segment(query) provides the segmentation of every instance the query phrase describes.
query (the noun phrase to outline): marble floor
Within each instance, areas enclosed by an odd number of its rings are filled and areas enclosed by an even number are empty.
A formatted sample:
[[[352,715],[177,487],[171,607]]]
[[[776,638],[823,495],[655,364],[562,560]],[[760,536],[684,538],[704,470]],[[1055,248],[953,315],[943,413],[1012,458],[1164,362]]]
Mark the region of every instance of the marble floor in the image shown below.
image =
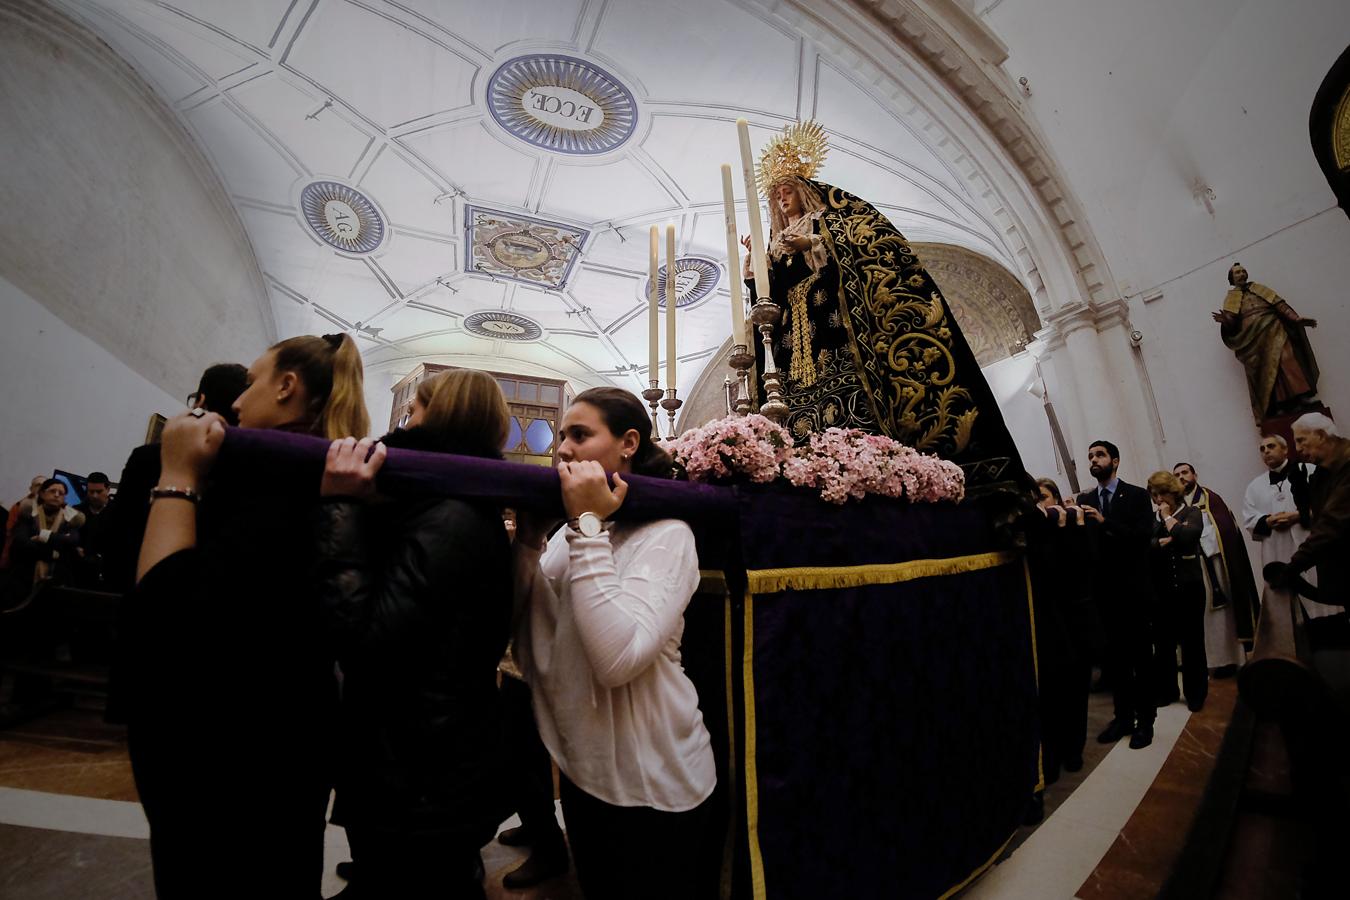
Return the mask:
[[[0,733],[0,896],[8,900],[63,900],[95,896],[112,900],[153,897],[146,823],[135,794],[122,729],[103,723],[97,710],[76,708],[53,712],[34,722]],[[964,892],[964,897],[1045,899],[1072,896],[1106,851],[1156,775],[1187,719],[1186,707],[1176,704],[1160,711],[1154,745],[1142,751],[1130,751],[1124,742],[1107,747],[1092,739],[1110,718],[1110,695],[1093,694],[1090,701],[1089,739],[1082,772],[1065,774],[1046,790],[1045,819],[1039,826],[1020,828],[999,864]],[[525,853],[494,841],[483,848],[488,896],[494,900],[579,900],[581,894],[570,874],[524,892],[507,891],[500,878],[524,860]],[[326,838],[324,897],[336,894],[345,885],[335,874],[336,863],[349,858],[344,831],[330,826]]]

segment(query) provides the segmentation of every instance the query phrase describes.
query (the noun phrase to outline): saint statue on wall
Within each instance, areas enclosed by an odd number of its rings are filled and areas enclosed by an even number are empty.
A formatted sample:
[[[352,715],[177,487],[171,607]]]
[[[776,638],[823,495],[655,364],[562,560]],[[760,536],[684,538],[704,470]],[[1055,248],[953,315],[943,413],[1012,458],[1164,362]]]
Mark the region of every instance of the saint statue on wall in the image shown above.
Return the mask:
[[[1317,407],[1316,398],[1319,370],[1305,330],[1316,326],[1316,320],[1299,316],[1281,297],[1268,287],[1249,281],[1247,270],[1238,262],[1228,272],[1229,289],[1221,311],[1211,314],[1221,327],[1221,337],[1243,365],[1246,373],[1254,416],[1258,424],[1269,418]]]

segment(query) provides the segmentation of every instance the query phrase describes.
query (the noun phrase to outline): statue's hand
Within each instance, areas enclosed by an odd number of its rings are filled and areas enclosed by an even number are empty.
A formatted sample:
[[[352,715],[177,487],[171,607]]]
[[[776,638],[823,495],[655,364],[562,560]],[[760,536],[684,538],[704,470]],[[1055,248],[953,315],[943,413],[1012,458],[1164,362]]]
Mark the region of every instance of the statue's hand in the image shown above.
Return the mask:
[[[1299,323],[1305,327],[1309,328],[1313,328],[1317,327],[1317,320],[1312,318],[1302,317],[1304,318],[1300,318]]]
[[[1232,324],[1238,319],[1235,313],[1225,310],[1221,311],[1216,311],[1211,314],[1214,321],[1223,324]]]

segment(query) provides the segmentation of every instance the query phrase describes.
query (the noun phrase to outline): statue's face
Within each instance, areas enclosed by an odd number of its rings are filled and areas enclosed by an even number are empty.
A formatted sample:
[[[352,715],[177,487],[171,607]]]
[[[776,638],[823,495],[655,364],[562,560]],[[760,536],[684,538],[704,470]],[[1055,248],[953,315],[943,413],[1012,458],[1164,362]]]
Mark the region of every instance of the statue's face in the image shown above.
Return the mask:
[[[1248,274],[1246,269],[1240,265],[1234,265],[1230,270],[1231,279],[1235,285],[1240,286],[1247,283],[1248,279]]]
[[[772,188],[772,197],[779,206],[784,215],[790,218],[801,215],[802,209],[799,195],[794,185],[783,181]]]

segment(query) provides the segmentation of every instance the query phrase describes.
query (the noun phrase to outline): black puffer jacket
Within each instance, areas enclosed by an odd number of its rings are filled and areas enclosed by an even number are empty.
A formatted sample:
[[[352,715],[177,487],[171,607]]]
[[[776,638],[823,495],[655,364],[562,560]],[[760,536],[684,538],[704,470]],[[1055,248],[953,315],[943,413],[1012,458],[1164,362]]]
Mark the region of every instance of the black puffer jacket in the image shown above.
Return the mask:
[[[339,794],[348,822],[387,834],[441,832],[448,840],[469,842],[474,849],[490,840],[504,814],[499,807],[504,797],[496,770],[500,752],[495,669],[507,645],[511,617],[512,587],[509,544],[498,508],[448,497],[366,503],[343,499],[326,500],[316,509],[317,584],[333,648],[343,672],[344,746],[340,754]],[[386,444],[425,450],[438,449],[415,429],[386,437]]]

